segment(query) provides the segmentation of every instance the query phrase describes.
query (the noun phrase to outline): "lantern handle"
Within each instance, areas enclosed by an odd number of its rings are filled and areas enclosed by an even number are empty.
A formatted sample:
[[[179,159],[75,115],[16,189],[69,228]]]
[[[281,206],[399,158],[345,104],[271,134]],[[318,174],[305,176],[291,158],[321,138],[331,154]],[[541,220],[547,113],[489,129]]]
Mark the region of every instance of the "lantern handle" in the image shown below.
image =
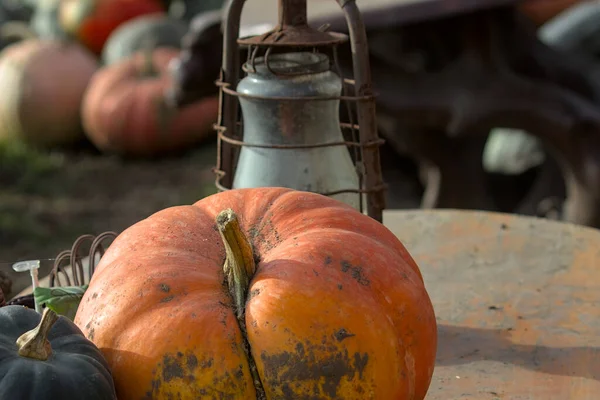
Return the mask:
[[[358,97],[374,97],[372,82],[371,70],[369,62],[369,54],[368,43],[364,21],[355,0],[336,0],[344,13],[350,38],[356,95]],[[363,145],[378,140],[377,133],[376,108],[375,101],[359,102],[357,106],[357,122],[361,129],[360,141]],[[365,170],[364,183],[366,187],[384,187],[382,176],[379,148],[363,147],[363,165],[368,166]],[[385,194],[382,190],[369,192],[367,196],[367,214],[382,223],[382,211],[385,207]]]

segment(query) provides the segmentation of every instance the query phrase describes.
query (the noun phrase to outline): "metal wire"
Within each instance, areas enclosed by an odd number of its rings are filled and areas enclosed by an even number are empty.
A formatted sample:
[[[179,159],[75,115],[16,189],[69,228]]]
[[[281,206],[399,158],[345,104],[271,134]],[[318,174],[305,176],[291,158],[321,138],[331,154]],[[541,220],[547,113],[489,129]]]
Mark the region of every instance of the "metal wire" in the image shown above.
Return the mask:
[[[70,249],[60,252],[54,260],[54,264],[51,272],[49,276],[49,287],[64,286],[82,286],[90,282],[85,280],[83,257],[79,254],[86,241],[90,243],[87,266],[89,279],[91,279],[98,262],[105,253],[105,248],[102,244],[108,240],[114,240],[118,235],[116,232],[108,231],[96,236],[89,234],[83,235],[77,238]],[[0,289],[0,307],[7,305],[19,305],[34,309],[34,301],[33,294],[29,294],[11,299],[10,301],[3,303],[2,291]],[[66,267],[71,265],[71,277]],[[61,275],[64,280],[64,285],[61,279]]]
[[[73,244],[70,250],[64,250],[57,256],[50,274],[49,283],[49,287],[61,286],[81,286],[87,284],[85,277],[83,258],[80,254],[80,249],[84,246],[86,242],[90,243],[87,266],[90,280],[95,270],[97,259],[99,260],[105,253],[103,242],[110,239],[114,240],[119,235],[115,232],[109,231],[96,236],[88,234],[78,237]],[[71,265],[71,273],[72,281],[70,278],[66,267]],[[64,278],[65,284],[63,284],[61,277]]]

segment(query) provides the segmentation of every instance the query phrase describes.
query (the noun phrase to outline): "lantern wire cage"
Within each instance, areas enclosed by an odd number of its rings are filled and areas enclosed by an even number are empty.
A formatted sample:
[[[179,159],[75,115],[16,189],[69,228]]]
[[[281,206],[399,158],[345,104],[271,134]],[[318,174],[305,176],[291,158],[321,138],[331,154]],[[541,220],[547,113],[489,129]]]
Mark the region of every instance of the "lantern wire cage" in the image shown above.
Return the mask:
[[[307,0],[278,0],[279,14],[278,25],[272,30],[262,35],[238,38],[241,14],[245,0],[231,0],[226,10],[224,28],[223,64],[220,79],[216,82],[220,92],[220,103],[218,123],[214,125],[218,135],[216,165],[214,171],[216,176],[215,185],[219,191],[230,190],[237,155],[242,147],[266,148],[283,150],[346,146],[350,151],[358,177],[359,186],[320,194],[328,196],[344,193],[355,193],[359,195],[361,210],[381,223],[382,211],[385,207],[384,194],[387,187],[382,178],[379,153],[379,148],[384,142],[377,134],[375,107],[375,96],[372,90],[366,35],[363,21],[354,0],[336,0],[344,12],[350,33],[350,39],[347,35],[327,31],[328,24],[315,29],[307,24]],[[270,65],[270,56],[291,51],[306,51],[329,54],[330,69],[342,79],[342,96],[328,97],[275,97],[269,96],[267,100],[292,101],[316,101],[339,100],[348,121],[339,123],[345,137],[343,141],[314,144],[256,144],[245,142],[242,137],[243,122],[239,117],[239,98],[267,99],[263,97],[235,91],[241,71],[245,73],[253,70],[257,59],[261,56],[265,67],[275,76],[288,77],[294,73],[277,70]],[[352,48],[354,79],[345,78],[340,67],[338,51],[340,45],[347,43],[349,39]],[[240,48],[246,50],[247,57],[245,65],[240,66]]]

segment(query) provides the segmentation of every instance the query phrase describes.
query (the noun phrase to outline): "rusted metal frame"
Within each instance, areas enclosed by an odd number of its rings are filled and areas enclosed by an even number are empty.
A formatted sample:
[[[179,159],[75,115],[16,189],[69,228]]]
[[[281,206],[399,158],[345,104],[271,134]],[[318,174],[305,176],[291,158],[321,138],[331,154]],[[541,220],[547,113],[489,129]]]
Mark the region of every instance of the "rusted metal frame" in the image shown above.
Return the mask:
[[[70,250],[65,250],[59,253],[55,260],[54,264],[49,276],[49,287],[63,286],[60,275],[64,276],[66,286],[74,285],[78,286],[86,284],[83,272],[83,264],[82,260],[79,256],[79,250],[86,241],[91,241],[88,262],[89,279],[91,279],[95,269],[97,255],[101,258],[104,254],[105,250],[101,243],[108,239],[115,239],[119,234],[112,231],[108,231],[96,236],[88,234],[78,237],[74,242]],[[12,298],[6,305],[22,305],[30,308],[34,308],[34,298],[33,294],[26,295]],[[65,268],[69,264],[71,267],[73,280],[72,282]],[[0,300],[2,294],[0,290]]]
[[[55,287],[55,283],[62,287],[62,283],[59,275],[61,272],[66,281],[67,286],[73,285],[78,286],[82,285],[85,280],[82,261],[78,255],[80,247],[87,241],[93,241],[94,236],[90,234],[86,234],[77,238],[73,244],[71,249],[61,252],[56,258],[50,277],[50,287]],[[72,283],[64,267],[71,264],[71,270],[73,279]]]
[[[272,144],[264,145],[260,145],[248,143],[241,140],[234,139],[226,135],[227,131],[224,126],[216,124],[213,126],[218,132],[218,143],[227,143],[236,147],[251,147],[281,149],[296,149],[341,146],[360,148],[362,152],[366,148],[375,147],[377,148],[385,142],[376,135],[376,140],[369,142],[350,141],[305,145],[276,145]],[[347,104],[349,102],[373,101],[375,97],[372,95],[367,95],[362,97],[354,96],[345,96],[304,98],[300,99],[291,97],[272,97],[266,98],[256,95],[243,94],[229,88],[229,84],[224,82],[219,81],[217,84],[225,94],[235,97],[247,97],[259,99],[275,99],[289,101],[304,101],[309,100],[313,101],[334,100],[339,100]],[[356,188],[351,188],[330,192],[320,193],[327,196],[331,196],[343,193],[361,193],[366,194],[383,191],[387,189],[387,185],[383,183],[379,186],[368,186]],[[214,170],[216,177],[215,184],[218,190],[223,191],[231,189],[222,183],[222,179],[227,173],[222,169],[215,166]],[[351,123],[340,123],[341,128],[356,131],[360,129],[358,125]],[[355,86],[355,80],[343,79],[343,83]]]
[[[118,237],[118,233],[113,231],[106,231],[95,237],[91,244],[88,258],[89,260],[88,267],[88,271],[90,279],[93,275],[97,266],[96,261],[96,257],[102,258],[105,253],[105,249],[102,244],[105,240],[110,239],[114,240]]]
[[[246,0],[231,0],[226,11],[226,17],[223,24],[223,65],[220,78],[220,82],[228,83],[230,87],[236,87],[239,80],[240,64],[240,60],[239,47],[237,41],[240,29],[241,14]],[[220,89],[220,103],[218,121],[218,125],[223,126],[231,137],[235,139],[239,138],[237,130],[237,123],[239,115],[238,103],[236,98],[228,95]],[[230,172],[234,170],[237,153],[237,149],[229,144],[218,141],[216,171],[222,171],[225,164]],[[217,173],[215,183],[219,188],[221,179],[224,186],[231,187],[233,179],[233,174],[226,175]]]
[[[108,231],[96,236],[89,234],[83,235],[77,238],[74,242],[71,249],[62,251],[56,258],[49,278],[49,287],[59,286],[63,286],[60,276],[64,276],[66,287],[72,284],[76,286],[80,286],[86,283],[82,258],[79,253],[81,248],[86,242],[90,242],[90,248],[88,256],[88,266],[89,278],[91,279],[96,265],[95,260],[98,255],[102,257],[105,251],[102,245],[103,241],[110,239],[115,239],[118,235],[116,232]],[[70,279],[65,267],[69,265],[71,266],[73,281]]]
[[[373,96],[373,91],[366,30],[361,14],[354,0],[336,0],[342,9],[347,23],[350,38],[356,97]],[[379,148],[374,146],[363,148],[361,161],[364,166],[364,187],[371,188],[385,187],[382,176]],[[360,141],[364,144],[377,140],[377,126],[375,101],[363,101],[357,103],[356,107],[358,124],[361,128]],[[382,212],[385,207],[385,189],[367,193],[367,215],[382,223]]]
[[[314,30],[307,25],[306,16],[306,0],[285,1],[279,0],[279,25],[271,32],[261,36],[236,40],[235,50],[237,54],[239,44],[262,46],[269,45],[278,45],[279,33],[284,34],[286,28],[309,33],[310,39],[306,43],[293,37],[290,43],[320,46],[337,44],[344,41],[343,35],[336,35]],[[360,39],[360,44],[353,49],[354,57],[360,61],[356,64],[361,74],[361,78],[352,82],[355,86],[361,85],[357,90],[357,97],[343,96],[335,99],[358,101],[358,126],[351,122],[349,126],[353,131],[357,130],[362,117],[366,122],[373,121],[368,125],[373,126],[375,122],[374,98],[370,81],[370,72],[368,62],[368,48],[363,24],[356,6],[353,1],[339,3],[344,11],[347,20],[351,27],[351,35]],[[366,193],[370,206],[367,206],[367,213],[381,222],[382,210],[385,206],[384,192],[386,187],[381,178],[381,168],[379,164],[379,146],[382,142],[377,136],[376,127],[369,131],[370,135],[361,136],[362,157],[366,151],[366,159],[377,164],[371,168],[365,168],[365,162],[360,158],[358,168],[359,176],[371,175],[370,181],[366,181],[360,188],[342,191]],[[226,79],[227,75],[225,69],[219,82],[222,108],[220,112],[219,123],[214,126],[219,132],[217,165],[215,169],[216,178],[215,183],[219,190],[227,190],[227,186],[231,187],[230,178],[226,180],[225,165],[232,166],[227,170],[233,170],[233,163],[226,163],[224,147],[225,143],[238,146],[249,145],[231,135],[232,126],[237,127],[237,115],[235,123],[227,117],[227,99],[231,100],[240,95],[230,88],[237,84],[238,75],[233,83],[233,79]],[[226,54],[230,52],[232,40],[227,40],[227,35],[234,36],[231,27],[225,27],[224,50]],[[228,18],[232,17],[233,2],[229,5]],[[371,109],[371,116],[361,117],[360,114],[368,113]],[[224,65],[232,58],[224,56]],[[234,9],[236,21],[239,21],[237,10]],[[222,121],[228,121],[229,127],[225,125]],[[264,58],[268,57],[270,46]],[[375,153],[369,150],[375,147]],[[230,137],[224,136],[229,131]]]
[[[307,0],[278,0],[279,22],[279,26],[282,30],[290,26],[302,26],[307,24]]]

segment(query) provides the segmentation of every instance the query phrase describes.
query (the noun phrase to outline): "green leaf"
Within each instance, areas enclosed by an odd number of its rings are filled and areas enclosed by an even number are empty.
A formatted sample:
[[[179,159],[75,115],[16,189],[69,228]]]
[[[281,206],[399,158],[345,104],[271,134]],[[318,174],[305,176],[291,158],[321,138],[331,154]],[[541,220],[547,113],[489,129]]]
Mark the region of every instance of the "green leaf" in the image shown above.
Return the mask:
[[[88,287],[88,285],[82,286],[54,287],[53,288],[37,287],[33,292],[35,300],[39,305],[44,305],[60,315],[62,315],[74,321],[74,319],[77,309],[84,294]]]

